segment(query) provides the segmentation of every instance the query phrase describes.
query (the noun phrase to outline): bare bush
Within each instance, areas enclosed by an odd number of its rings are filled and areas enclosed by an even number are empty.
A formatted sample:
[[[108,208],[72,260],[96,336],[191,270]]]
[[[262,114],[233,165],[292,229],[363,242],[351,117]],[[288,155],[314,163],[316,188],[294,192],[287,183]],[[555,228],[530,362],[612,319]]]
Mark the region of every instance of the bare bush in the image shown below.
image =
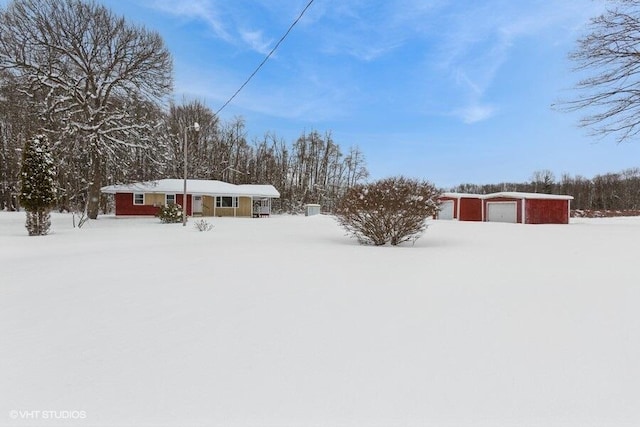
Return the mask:
[[[75,229],[77,224],[77,228],[82,228],[82,227],[89,219],[88,215],[86,210],[82,211],[76,212],[74,211],[72,214],[72,220],[73,226]],[[78,222],[76,225],[76,214],[78,217]]]
[[[370,184],[353,186],[339,202],[336,211],[338,221],[352,237],[356,237],[361,244],[372,244],[378,246],[387,244],[396,245],[409,241],[415,242],[423,233],[426,228],[426,219],[437,213],[439,205],[437,198],[441,193],[433,184],[400,177],[386,178]]]
[[[210,223],[203,219],[202,219],[195,221],[194,225],[197,230],[201,232],[207,231],[211,231],[212,230],[214,226]]]

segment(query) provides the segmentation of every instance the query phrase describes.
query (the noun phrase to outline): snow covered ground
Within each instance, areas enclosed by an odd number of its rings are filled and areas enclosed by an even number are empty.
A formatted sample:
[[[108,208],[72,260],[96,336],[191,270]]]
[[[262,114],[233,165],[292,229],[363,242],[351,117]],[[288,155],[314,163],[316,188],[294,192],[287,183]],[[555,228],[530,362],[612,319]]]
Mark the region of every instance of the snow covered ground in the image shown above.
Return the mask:
[[[276,216],[268,219],[213,219],[214,231],[200,233],[190,226],[160,224],[157,219],[118,219],[106,216],[73,230],[70,215],[54,215],[53,234],[46,237],[27,237],[23,214],[0,212],[0,426],[527,426],[640,426],[640,218],[580,219],[569,225],[529,226],[487,223],[432,222],[425,236],[412,247],[363,247],[347,237],[331,217]]]

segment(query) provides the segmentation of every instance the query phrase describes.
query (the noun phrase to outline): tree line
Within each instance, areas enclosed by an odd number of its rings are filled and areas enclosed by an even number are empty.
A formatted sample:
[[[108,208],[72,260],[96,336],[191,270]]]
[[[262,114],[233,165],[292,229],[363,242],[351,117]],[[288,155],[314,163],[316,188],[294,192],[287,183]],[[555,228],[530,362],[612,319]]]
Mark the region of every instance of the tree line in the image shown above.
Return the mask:
[[[550,170],[535,171],[528,182],[508,182],[482,185],[472,184],[461,184],[451,189],[451,191],[479,194],[485,194],[504,191],[533,192],[552,194],[563,194],[573,196],[572,209],[585,210],[611,210],[618,211],[631,210],[635,211],[640,210],[640,168],[630,168],[620,172],[597,175],[592,178],[588,178],[578,175],[562,174],[558,180]]]
[[[178,105],[170,101],[173,94],[173,67],[170,53],[158,33],[129,23],[98,3],[79,0],[14,0],[0,11],[0,209],[18,210],[19,174],[22,151],[32,135],[43,134],[49,142],[56,168],[57,208],[72,211],[86,211],[89,218],[96,218],[99,212],[110,210],[107,201],[99,192],[103,185],[182,176],[185,139],[187,147],[189,179],[217,179],[235,183],[272,183],[281,193],[280,208],[287,211],[296,210],[306,203],[315,202],[331,207],[347,188],[366,178],[368,174],[363,153],[357,148],[343,149],[334,141],[330,132],[306,131],[294,142],[287,142],[270,131],[258,138],[248,139],[244,120],[240,116],[224,122],[199,100]],[[196,121],[200,125],[198,133],[192,126]]]

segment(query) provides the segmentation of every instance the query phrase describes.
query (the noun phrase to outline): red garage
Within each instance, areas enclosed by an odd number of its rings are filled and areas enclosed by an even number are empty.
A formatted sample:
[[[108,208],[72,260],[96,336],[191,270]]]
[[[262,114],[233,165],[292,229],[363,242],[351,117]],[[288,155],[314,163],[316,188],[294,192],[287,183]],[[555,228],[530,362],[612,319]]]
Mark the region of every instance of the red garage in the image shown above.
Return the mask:
[[[441,204],[438,219],[456,219],[462,221],[504,222],[528,224],[568,224],[570,213],[570,202],[573,198],[572,196],[516,192],[501,192],[484,195],[459,193],[443,193],[439,200]]]
[[[528,224],[568,224],[570,215],[570,201],[574,198],[571,196],[533,193],[511,192],[502,192],[485,195],[483,198],[483,213],[484,221],[493,222],[504,222]]]
[[[438,219],[456,219],[462,221],[482,221],[482,201],[483,195],[470,194],[466,193],[443,193],[439,199],[441,203]]]

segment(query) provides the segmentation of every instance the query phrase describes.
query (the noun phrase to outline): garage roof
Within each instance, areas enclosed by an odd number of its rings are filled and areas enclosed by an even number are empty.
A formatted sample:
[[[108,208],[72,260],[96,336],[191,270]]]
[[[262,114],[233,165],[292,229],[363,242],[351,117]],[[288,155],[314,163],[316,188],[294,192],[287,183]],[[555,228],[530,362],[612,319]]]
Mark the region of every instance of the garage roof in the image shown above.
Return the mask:
[[[515,192],[499,192],[485,195],[484,196],[485,199],[504,197],[505,198],[530,199],[540,199],[563,200],[573,200],[574,196],[564,195],[547,194],[539,193]]]
[[[448,192],[442,193],[442,197],[459,198],[482,198],[486,195],[468,193]]]
[[[487,199],[504,197],[502,198],[529,199],[540,199],[563,200],[573,200],[574,196],[538,193],[518,192],[501,192],[486,194],[456,193],[457,192],[446,192],[442,193],[441,197],[458,198],[470,198]]]

